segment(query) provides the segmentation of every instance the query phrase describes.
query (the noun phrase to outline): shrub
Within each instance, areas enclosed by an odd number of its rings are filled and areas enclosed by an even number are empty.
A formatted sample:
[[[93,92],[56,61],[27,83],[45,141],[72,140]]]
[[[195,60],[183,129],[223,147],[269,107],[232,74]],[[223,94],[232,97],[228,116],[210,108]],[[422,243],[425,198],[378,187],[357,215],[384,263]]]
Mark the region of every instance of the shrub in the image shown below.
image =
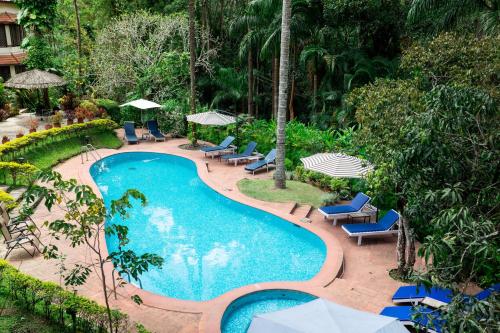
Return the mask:
[[[0,290],[25,306],[27,310],[35,314],[43,316],[48,320],[64,327],[63,331],[70,328],[75,332],[107,332],[106,327],[107,317],[106,308],[93,301],[66,290],[55,284],[50,282],[44,282],[19,271],[4,260],[0,260]],[[112,310],[112,316],[115,323],[116,332],[128,332],[129,328],[129,320],[127,315],[116,310]]]
[[[85,100],[80,103],[79,107],[85,110],[85,115],[87,119],[91,120],[95,118],[98,114],[99,111],[98,108],[95,103],[89,100]]]
[[[11,141],[4,144],[0,145],[0,159],[5,161],[13,158],[19,154],[24,150],[30,149],[38,145],[52,142],[61,141],[68,138],[73,137],[83,136],[87,134],[91,131],[112,131],[119,126],[111,120],[105,119],[100,119],[84,123],[71,125],[60,128],[54,128],[29,134]]]
[[[4,203],[8,209],[15,207],[16,205],[15,199],[9,194],[6,192],[2,190],[0,190],[0,203]]]
[[[96,99],[95,103],[99,109],[100,108],[104,109],[111,119],[116,122],[120,124],[122,120],[120,113],[120,108],[117,102],[114,101],[109,99]]]
[[[186,134],[187,127],[186,125],[185,116],[189,111],[189,105],[185,102],[180,102],[176,100],[167,100],[163,105],[162,110],[158,114],[158,119],[160,128],[166,133],[170,133],[174,136],[182,136]]]
[[[478,37],[469,34],[457,33],[443,33],[428,42],[420,42],[407,49],[403,54],[401,65],[402,69],[414,75],[423,75],[435,84],[460,84],[483,89],[496,98],[500,98],[498,87],[499,74],[500,69],[498,45],[500,44],[500,35]]]
[[[353,136],[354,130],[350,129],[337,131],[332,129],[324,131],[320,130],[313,126],[306,125],[297,121],[291,121],[287,123],[286,132],[287,137],[286,146],[286,156],[291,162],[292,168],[300,164],[300,158],[306,157],[321,152],[330,151],[343,152],[356,155],[360,154],[361,150],[353,145]],[[262,153],[266,153],[276,146],[276,123],[273,121],[261,120],[256,120],[242,124],[238,129],[239,147],[245,146],[250,141],[254,141],[258,143],[257,150]],[[199,126],[199,138],[206,141],[218,143],[228,135],[235,135],[236,131],[236,125],[230,125],[223,129],[206,126]]]
[[[19,177],[23,177],[30,181],[35,173],[38,169],[34,166],[28,163],[4,162],[0,162],[0,173],[3,177],[3,182],[6,183],[7,178],[9,175],[12,180],[13,185],[16,185]]]
[[[334,192],[330,193],[328,193],[324,194],[321,198],[322,204],[322,206],[327,206],[335,204],[341,199],[338,193]]]

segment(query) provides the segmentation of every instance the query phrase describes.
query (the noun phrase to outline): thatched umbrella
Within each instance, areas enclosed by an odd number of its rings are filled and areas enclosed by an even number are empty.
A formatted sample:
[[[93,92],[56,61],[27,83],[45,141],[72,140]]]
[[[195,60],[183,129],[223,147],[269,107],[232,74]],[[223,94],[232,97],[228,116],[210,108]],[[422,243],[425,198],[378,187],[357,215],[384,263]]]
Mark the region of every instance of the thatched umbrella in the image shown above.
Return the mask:
[[[52,87],[61,86],[65,85],[66,83],[63,78],[55,74],[48,72],[36,69],[24,72],[23,72],[16,75],[7,81],[4,85],[5,87],[21,89],[44,89],[44,95],[45,105],[49,110],[50,106],[49,103],[48,88]]]

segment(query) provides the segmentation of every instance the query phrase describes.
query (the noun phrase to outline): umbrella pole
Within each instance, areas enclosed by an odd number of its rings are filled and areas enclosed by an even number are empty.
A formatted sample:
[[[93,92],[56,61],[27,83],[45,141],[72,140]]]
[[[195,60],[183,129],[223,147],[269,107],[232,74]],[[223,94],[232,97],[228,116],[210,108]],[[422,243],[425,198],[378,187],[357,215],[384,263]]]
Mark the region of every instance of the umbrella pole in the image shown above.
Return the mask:
[[[43,95],[45,107],[47,111],[50,111],[50,104],[49,93],[48,88],[44,88],[43,91]]]

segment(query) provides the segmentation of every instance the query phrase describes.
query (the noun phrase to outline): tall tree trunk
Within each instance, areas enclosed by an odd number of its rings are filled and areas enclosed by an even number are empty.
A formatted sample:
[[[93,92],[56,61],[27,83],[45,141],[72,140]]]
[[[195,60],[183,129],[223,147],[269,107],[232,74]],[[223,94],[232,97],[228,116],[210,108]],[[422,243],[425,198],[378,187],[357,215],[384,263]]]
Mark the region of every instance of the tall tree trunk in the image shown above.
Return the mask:
[[[249,116],[254,116],[254,107],[253,97],[254,99],[253,92],[254,85],[253,68],[253,58],[252,49],[250,46],[248,53],[247,61],[248,71],[248,97],[247,104],[248,112]]]
[[[196,78],[195,74],[196,52],[195,27],[195,0],[189,0],[188,6],[189,16],[189,38],[190,60],[190,113],[192,114],[196,113]],[[197,144],[196,124],[192,122],[192,138],[191,140],[193,145]]]
[[[286,188],[285,161],[285,143],[286,139],[285,134],[288,97],[288,87],[290,39],[291,0],[283,0],[282,14],[281,35],[280,60],[279,89],[278,111],[277,124],[277,149],[276,162],[275,183],[276,188],[282,189]]]
[[[413,270],[413,267],[415,263],[415,247],[414,234],[412,229],[409,224],[409,221],[405,218],[403,218],[403,223],[405,231],[405,240],[407,248],[406,251],[407,256],[406,257],[405,271],[407,274]]]
[[[81,31],[81,26],[80,21],[79,8],[77,2],[77,0],[73,0],[74,10],[75,10],[76,24],[77,45],[78,61],[78,69],[77,90],[77,96],[80,97],[82,92],[81,90],[83,82],[82,81],[82,52]]]
[[[278,78],[279,64],[279,59],[277,56],[273,57],[272,72],[272,118],[275,119],[277,118],[278,108],[278,82],[279,76]]]
[[[254,94],[258,99],[259,93],[259,80],[254,78],[255,88],[255,94]],[[259,69],[259,54],[257,49],[257,52],[255,62],[255,67],[258,73]],[[257,118],[259,114],[259,103],[254,103],[255,117]]]
[[[397,268],[398,274],[399,276],[403,276],[405,272],[406,264],[406,239],[404,226],[403,219],[404,219],[401,215],[398,221],[398,228],[397,251]]]
[[[273,59],[272,68],[272,75],[271,73],[272,79],[272,94],[271,98],[272,106],[272,111],[271,118],[276,120],[276,116],[278,107],[277,99],[276,97],[278,93],[278,69],[276,64],[278,59],[274,55]]]
[[[313,108],[314,114],[316,111],[317,96],[318,86],[318,78],[316,70],[316,68],[313,75]]]
[[[291,68],[292,66],[291,75],[291,88],[289,100],[289,110],[290,120],[296,119],[295,118],[294,103],[295,91],[296,81],[295,77],[296,61],[296,57],[297,51],[295,43],[292,49],[292,63]]]

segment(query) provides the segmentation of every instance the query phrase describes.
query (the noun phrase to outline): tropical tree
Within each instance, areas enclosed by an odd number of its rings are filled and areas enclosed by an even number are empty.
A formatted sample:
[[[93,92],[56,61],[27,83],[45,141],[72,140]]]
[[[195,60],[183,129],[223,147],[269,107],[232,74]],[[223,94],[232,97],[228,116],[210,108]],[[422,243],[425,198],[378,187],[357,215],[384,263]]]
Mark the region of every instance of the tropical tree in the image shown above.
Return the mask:
[[[96,260],[89,263],[76,263],[71,269],[65,268],[63,272],[66,285],[75,286],[84,285],[93,269],[97,267],[100,277],[102,290],[107,311],[109,332],[114,332],[113,318],[109,302],[109,295],[107,283],[108,279],[105,266],[112,264],[121,276],[125,275],[135,280],[140,280],[140,275],[152,266],[161,267],[164,259],[157,255],[148,253],[138,255],[133,251],[126,248],[129,243],[128,234],[128,227],[122,224],[104,224],[117,214],[122,221],[128,218],[128,211],[132,206],[133,200],[137,200],[144,206],[146,202],[145,195],[135,190],[127,190],[120,199],[112,200],[108,208],[104,203],[103,199],[99,198],[89,186],[78,184],[74,179],[66,181],[57,172],[46,171],[39,174],[36,185],[32,185],[26,194],[26,204],[21,211],[25,213],[30,213],[32,203],[42,200],[49,211],[58,206],[64,213],[62,218],[46,221],[45,224],[54,240],[64,238],[70,241],[70,246],[74,248],[84,246],[95,255]],[[111,252],[106,255],[105,246],[101,243],[104,235],[117,237],[119,244],[118,250]],[[55,244],[51,243],[44,247],[43,254],[46,259],[59,259],[64,257]],[[139,296],[135,295],[131,297],[139,305],[142,301]],[[120,285],[125,284],[122,279]]]
[[[448,30],[457,27],[457,25],[465,25],[471,23],[476,24],[476,30],[489,34],[495,34],[500,26],[499,4],[499,0],[412,0],[408,15],[408,20],[411,25],[431,17],[433,22],[433,26],[438,30]]]
[[[195,33],[196,35],[195,26],[195,0],[189,0],[188,4],[189,22],[189,38],[190,70],[190,113],[192,114],[196,113],[196,42]],[[197,145],[197,141],[196,124],[191,123],[191,142],[193,146]]]
[[[276,159],[275,186],[280,189],[286,188],[285,159],[285,143],[286,139],[285,134],[287,118],[289,73],[290,30],[291,6],[291,0],[284,0],[282,7],[281,41],[280,54],[279,96],[278,107],[276,143],[277,152]]]

